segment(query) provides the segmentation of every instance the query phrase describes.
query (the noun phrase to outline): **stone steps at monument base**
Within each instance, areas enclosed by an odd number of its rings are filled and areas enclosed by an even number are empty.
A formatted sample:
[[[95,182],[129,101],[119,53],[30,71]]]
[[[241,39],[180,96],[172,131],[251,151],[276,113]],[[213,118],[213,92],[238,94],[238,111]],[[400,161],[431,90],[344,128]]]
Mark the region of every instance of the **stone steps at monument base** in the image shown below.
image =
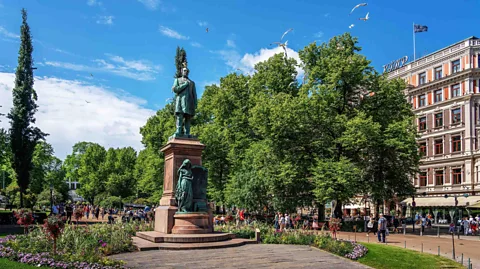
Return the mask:
[[[248,239],[234,239],[223,241],[210,242],[200,243],[154,243],[150,241],[137,237],[133,237],[133,243],[136,248],[140,251],[157,250],[182,250],[205,249],[209,249],[224,248],[241,246],[247,244],[254,244],[258,242]]]
[[[235,238],[235,234],[226,233],[222,233],[214,232],[216,233],[198,234],[167,234],[154,231],[147,232],[137,232],[136,236],[145,240],[149,241],[153,243],[202,243],[224,241],[229,240]]]

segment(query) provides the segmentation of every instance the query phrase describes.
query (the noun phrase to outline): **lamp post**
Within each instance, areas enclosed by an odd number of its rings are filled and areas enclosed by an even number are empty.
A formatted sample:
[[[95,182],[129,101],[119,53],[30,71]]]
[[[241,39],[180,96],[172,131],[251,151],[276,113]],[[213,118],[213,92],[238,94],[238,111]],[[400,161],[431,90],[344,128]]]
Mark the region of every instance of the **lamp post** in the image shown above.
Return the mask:
[[[51,216],[53,213],[53,184],[50,184],[50,202],[51,212]]]

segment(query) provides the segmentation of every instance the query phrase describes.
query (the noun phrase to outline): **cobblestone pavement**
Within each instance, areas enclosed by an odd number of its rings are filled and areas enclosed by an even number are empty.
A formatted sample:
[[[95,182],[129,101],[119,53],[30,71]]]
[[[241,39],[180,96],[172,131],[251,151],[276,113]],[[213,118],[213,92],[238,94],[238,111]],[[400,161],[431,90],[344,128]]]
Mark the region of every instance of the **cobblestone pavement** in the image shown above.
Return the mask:
[[[386,237],[388,245],[394,245],[400,247],[418,251],[421,252],[423,247],[423,252],[438,255],[438,249],[440,246],[440,255],[450,259],[453,258],[452,252],[453,248],[452,240],[451,236],[443,235],[439,238],[435,236],[427,236],[395,234],[391,234]],[[456,261],[461,263],[461,258],[463,253],[463,264],[466,265],[469,257],[474,269],[480,269],[480,239],[478,236],[474,237],[469,237],[461,236],[460,240],[456,235],[454,239]],[[366,233],[356,233],[356,239],[358,242],[369,242],[373,243],[378,241],[376,236],[371,233],[367,239]],[[340,232],[337,236],[337,238],[354,240],[355,234],[347,232]]]
[[[206,268],[271,268],[329,268],[344,269],[371,268],[363,265],[308,246],[285,245],[249,244],[244,246],[220,249],[215,249],[176,251],[165,250],[137,252],[121,254],[112,256],[112,258],[126,261],[129,267],[146,269],[161,268],[193,268],[197,269]]]

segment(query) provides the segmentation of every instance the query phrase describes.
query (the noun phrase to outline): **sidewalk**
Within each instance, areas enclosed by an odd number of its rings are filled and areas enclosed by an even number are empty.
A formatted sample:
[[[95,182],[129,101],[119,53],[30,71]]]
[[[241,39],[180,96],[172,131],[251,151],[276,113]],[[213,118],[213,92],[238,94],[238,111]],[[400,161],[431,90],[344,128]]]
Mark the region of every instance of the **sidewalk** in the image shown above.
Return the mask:
[[[452,259],[452,240],[450,235],[450,237],[443,235],[439,238],[435,236],[424,236],[396,234],[391,234],[386,237],[388,245],[392,245],[412,250],[421,251],[423,245],[423,252],[438,255],[438,249],[440,246],[440,255],[450,259]],[[460,263],[462,252],[463,254],[463,263],[466,267],[469,257],[473,266],[473,268],[480,269],[480,241],[477,236],[475,237],[470,236],[468,237],[462,235],[460,241],[456,235],[455,238],[455,247],[456,261]],[[360,242],[369,242],[371,243],[378,242],[377,237],[372,234],[367,238],[366,233],[356,233],[356,240]],[[337,234],[337,238],[354,240],[355,236],[354,232],[341,232]]]

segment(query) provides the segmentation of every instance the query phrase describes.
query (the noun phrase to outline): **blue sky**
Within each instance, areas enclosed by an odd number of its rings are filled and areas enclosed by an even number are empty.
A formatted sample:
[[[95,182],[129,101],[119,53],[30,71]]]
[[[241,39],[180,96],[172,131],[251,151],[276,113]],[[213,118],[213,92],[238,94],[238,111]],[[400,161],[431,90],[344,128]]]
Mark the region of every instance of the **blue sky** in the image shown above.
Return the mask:
[[[271,42],[278,41],[287,28],[295,28],[286,37],[293,57],[298,57],[295,52],[314,41],[321,42],[347,31],[358,37],[364,54],[370,59],[377,70],[381,71],[384,64],[407,55],[413,57],[412,22],[429,26],[429,32],[417,34],[417,57],[436,50],[473,35],[480,35],[476,30],[480,1],[459,0],[453,5],[451,1],[442,0],[414,1],[410,0],[394,1],[374,0],[356,10],[349,17],[350,9],[361,1],[341,0],[255,1],[211,0],[199,1],[143,0],[0,0],[0,71],[3,75],[4,94],[11,85],[11,74],[17,63],[19,27],[21,23],[20,8],[25,7],[29,14],[28,21],[31,27],[35,46],[34,56],[38,69],[34,74],[43,80],[39,103],[52,107],[61,100],[68,100],[69,106],[41,111],[46,119],[57,118],[89,103],[78,100],[91,98],[97,101],[91,112],[93,117],[86,117],[85,110],[78,110],[76,120],[85,122],[78,128],[77,132],[88,133],[103,130],[103,139],[87,136],[76,136],[59,146],[60,133],[65,134],[65,130],[49,127],[54,146],[61,152],[67,152],[75,138],[95,140],[107,146],[124,146],[133,143],[139,148],[138,125],[166,103],[166,99],[172,96],[171,87],[175,70],[174,57],[176,45],[183,46],[187,52],[191,78],[197,83],[197,91],[201,94],[204,85],[216,82],[222,77],[238,68],[243,72],[250,72],[255,63],[266,59],[280,49],[268,46]],[[129,121],[117,111],[103,111],[109,101],[116,100],[120,111],[123,103],[132,106],[130,113],[136,119]],[[117,116],[122,135],[114,132],[107,121]],[[121,137],[127,133],[131,136],[128,140],[109,141],[109,135]],[[5,98],[0,112],[4,112],[10,105]],[[365,16],[368,11],[371,18],[365,22],[357,19]],[[75,89],[75,94],[66,96],[71,84]],[[54,94],[60,84],[65,86],[65,91]],[[51,125],[63,125],[61,121],[52,121]],[[100,122],[94,121],[102,117],[106,118]],[[51,85],[58,85],[53,91]]]

